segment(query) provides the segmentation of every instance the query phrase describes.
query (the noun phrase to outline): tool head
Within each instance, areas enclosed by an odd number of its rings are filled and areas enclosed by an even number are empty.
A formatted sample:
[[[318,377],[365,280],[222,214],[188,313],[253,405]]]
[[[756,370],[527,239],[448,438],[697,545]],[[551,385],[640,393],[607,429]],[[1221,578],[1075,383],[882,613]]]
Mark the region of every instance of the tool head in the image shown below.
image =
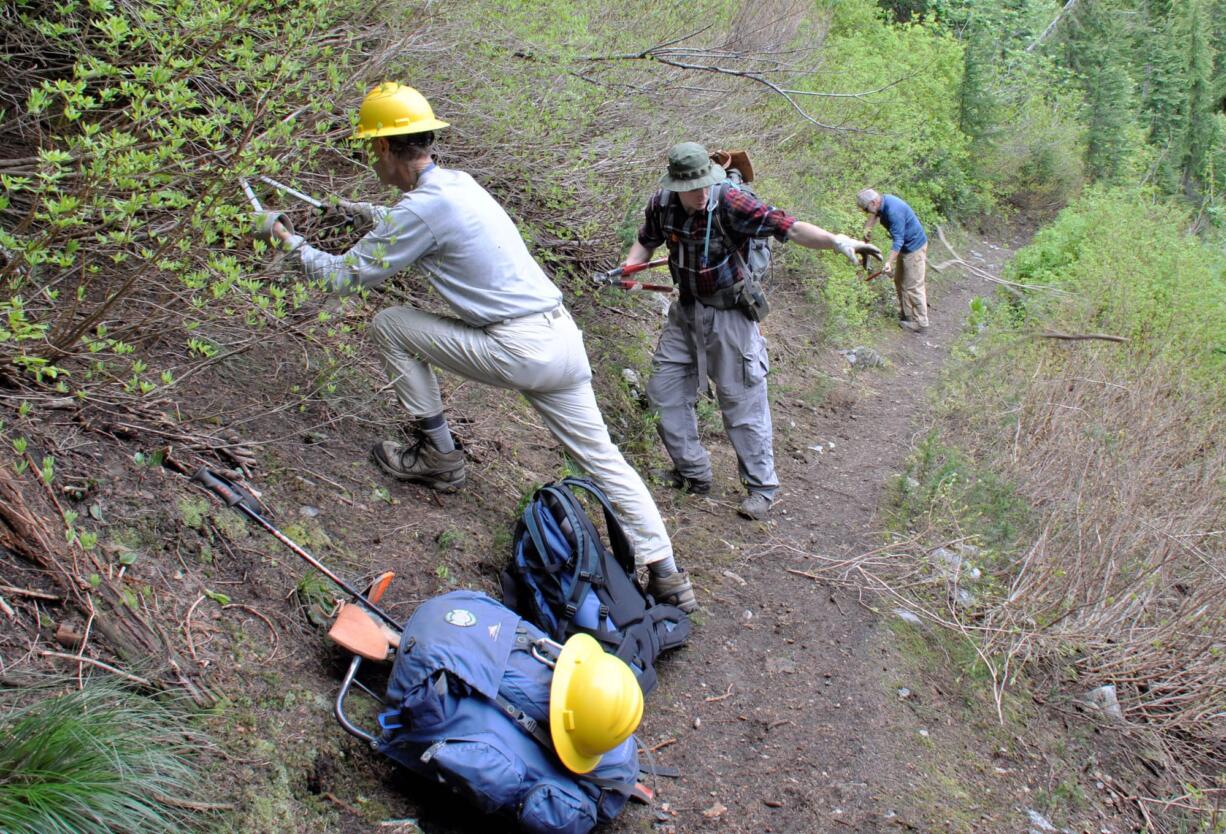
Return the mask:
[[[384,662],[399,643],[399,636],[392,633],[391,629],[379,625],[372,616],[356,604],[342,602],[335,620],[328,633],[329,638],[346,650],[366,659]]]

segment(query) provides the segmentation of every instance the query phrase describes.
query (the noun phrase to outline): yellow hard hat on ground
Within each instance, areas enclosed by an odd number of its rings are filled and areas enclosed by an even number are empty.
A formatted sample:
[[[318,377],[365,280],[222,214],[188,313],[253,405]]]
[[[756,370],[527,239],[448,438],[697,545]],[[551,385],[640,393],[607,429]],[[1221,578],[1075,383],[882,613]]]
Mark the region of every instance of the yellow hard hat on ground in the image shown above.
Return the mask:
[[[358,123],[352,138],[359,139],[369,139],[381,136],[418,133],[449,127],[448,123],[436,119],[428,101],[414,88],[394,82],[383,82],[369,92],[360,107],[358,115]]]
[[[568,639],[557,661],[551,685],[549,712],[551,738],[558,756],[566,767],[576,773],[588,773],[596,767],[602,755],[625,741],[638,728],[643,712],[643,693],[630,667],[618,658],[606,653],[595,639],[581,632]]]

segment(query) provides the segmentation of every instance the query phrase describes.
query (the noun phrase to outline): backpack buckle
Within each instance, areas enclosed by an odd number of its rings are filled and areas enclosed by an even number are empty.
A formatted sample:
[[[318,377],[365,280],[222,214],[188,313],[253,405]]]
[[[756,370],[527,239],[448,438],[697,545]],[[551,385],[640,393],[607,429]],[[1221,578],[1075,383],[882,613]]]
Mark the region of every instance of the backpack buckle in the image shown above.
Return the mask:
[[[578,608],[576,604],[572,602],[568,602],[565,607],[565,611],[567,619],[572,619],[576,616]]]

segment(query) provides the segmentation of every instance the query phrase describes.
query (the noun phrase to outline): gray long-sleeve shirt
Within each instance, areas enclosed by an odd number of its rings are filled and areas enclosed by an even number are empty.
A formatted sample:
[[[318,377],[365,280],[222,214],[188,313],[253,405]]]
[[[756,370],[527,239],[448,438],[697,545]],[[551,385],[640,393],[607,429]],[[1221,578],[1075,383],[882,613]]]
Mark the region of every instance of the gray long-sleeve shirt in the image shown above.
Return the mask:
[[[416,262],[427,272],[432,285],[463,321],[477,327],[554,309],[563,301],[561,293],[531,256],[513,221],[487,191],[465,172],[432,166],[420,175],[417,186],[392,207],[373,210],[374,228],[344,255],[333,255],[305,244],[299,235],[288,241],[308,277],[326,280],[334,291],[343,293],[377,285]]]

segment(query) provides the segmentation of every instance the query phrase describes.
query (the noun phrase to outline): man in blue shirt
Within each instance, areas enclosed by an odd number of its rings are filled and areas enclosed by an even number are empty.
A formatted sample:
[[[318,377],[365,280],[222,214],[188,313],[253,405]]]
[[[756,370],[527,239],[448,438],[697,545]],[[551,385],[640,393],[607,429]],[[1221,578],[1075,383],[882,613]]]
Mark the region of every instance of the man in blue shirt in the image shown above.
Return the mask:
[[[864,229],[864,240],[869,241],[872,227],[880,221],[892,238],[892,246],[882,271],[893,277],[900,308],[900,327],[920,334],[928,329],[928,322],[925,281],[927,237],[915,213],[907,203],[894,195],[883,195],[868,187],[857,194],[857,206],[869,216]]]

